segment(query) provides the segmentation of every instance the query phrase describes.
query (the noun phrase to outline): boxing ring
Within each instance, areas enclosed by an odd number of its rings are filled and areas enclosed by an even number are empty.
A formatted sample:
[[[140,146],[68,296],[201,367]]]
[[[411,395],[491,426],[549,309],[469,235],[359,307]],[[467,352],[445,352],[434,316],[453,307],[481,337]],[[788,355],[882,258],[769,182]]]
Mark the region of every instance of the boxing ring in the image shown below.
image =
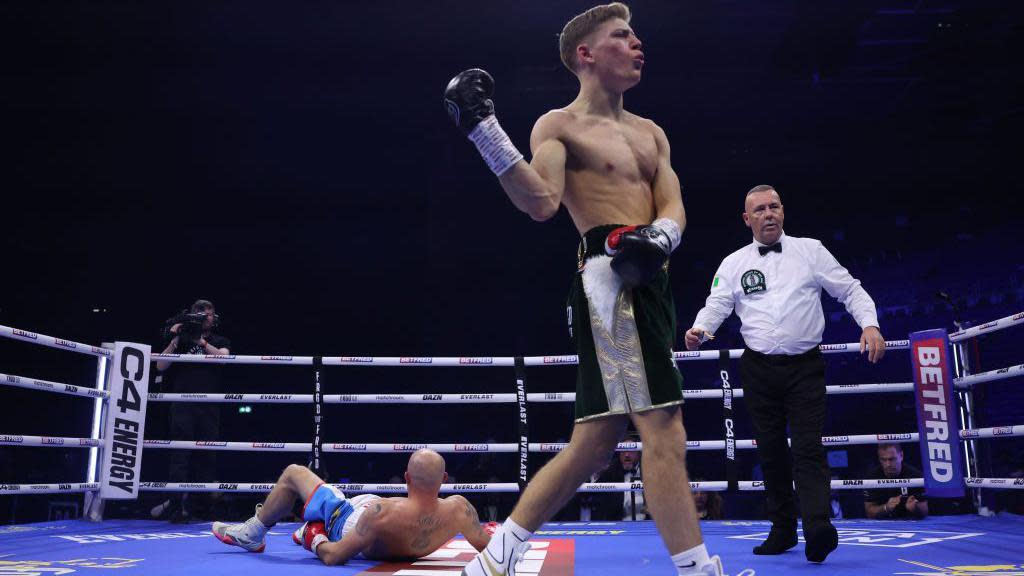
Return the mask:
[[[149,394],[140,402],[177,402],[303,404],[313,407],[315,433],[311,442],[235,442],[138,439],[145,450],[206,450],[301,453],[296,461],[318,463],[323,453],[409,453],[424,447],[443,453],[518,453],[520,475],[508,483],[443,484],[441,493],[518,492],[526,482],[531,455],[558,452],[564,443],[536,441],[529,434],[530,405],[541,403],[572,403],[574,393],[528,393],[527,372],[541,367],[575,364],[575,356],[497,357],[375,357],[199,356],[150,354],[149,361],[234,364],[311,366],[313,373],[313,394]],[[210,535],[208,523],[177,525],[147,520],[102,520],[103,500],[98,496],[106,469],[99,464],[111,439],[102,433],[116,407],[141,401],[108,393],[111,350],[0,325],[2,337],[97,358],[94,388],[0,373],[1,385],[91,399],[92,430],[89,438],[0,435],[0,445],[47,448],[81,448],[90,451],[84,483],[0,484],[0,494],[84,493],[88,519],[0,527],[0,574],[64,574],[113,570],[126,574],[228,574],[243,570],[253,574],[331,570],[333,574],[458,575],[473,553],[466,542],[457,538],[429,556],[413,562],[381,563],[357,559],[342,567],[327,567],[289,539],[295,524],[279,523],[269,534],[265,554],[250,554],[223,545]],[[799,547],[781,556],[754,556],[749,550],[766,536],[770,524],[762,521],[702,521],[701,525],[709,550],[722,556],[729,575],[750,568],[758,574],[823,573],[839,575],[902,574],[970,576],[976,574],[1024,575],[1024,518],[1007,514],[993,517],[959,515],[911,521],[837,520],[840,546],[822,566],[807,563]],[[517,404],[517,443],[345,443],[324,441],[318,432],[328,404]],[[536,532],[533,547],[517,572],[544,576],[624,574],[670,574],[674,570],[651,521],[635,522],[551,522]],[[327,366],[512,368],[516,387],[509,393],[322,394],[320,376]],[[972,375],[962,345],[970,339],[1024,323],[1024,312],[949,335],[960,422],[959,440],[966,456],[963,483],[969,490],[1024,489],[1024,478],[987,478],[974,476],[973,443],[1024,436],[1024,424],[990,428],[973,428],[972,387],[1024,374],[1024,363]],[[143,480],[137,489],[150,492],[204,492],[267,493],[272,483],[174,483]],[[871,445],[883,442],[920,443],[919,431],[886,431],[875,434],[825,436],[825,446]],[[688,451],[723,451],[728,462],[738,450],[754,449],[753,440],[731,438],[731,421],[716,439],[687,441]],[[915,391],[914,382],[828,385],[828,394],[897,394]],[[833,490],[860,490],[881,487],[923,487],[925,479],[832,480]],[[733,471],[726,480],[690,483],[694,490],[751,492],[762,489],[760,481],[737,479]],[[727,378],[721,387],[684,390],[686,400],[724,404],[743,393],[729,386]],[[742,350],[675,352],[678,362],[717,360],[723,367]],[[404,484],[335,484],[346,493],[402,494]],[[580,492],[622,492],[643,490],[642,482],[584,484]],[[858,352],[858,343],[822,345],[825,355]],[[910,340],[888,341],[889,351],[910,349]],[[640,442],[622,442],[617,450],[642,450]]]

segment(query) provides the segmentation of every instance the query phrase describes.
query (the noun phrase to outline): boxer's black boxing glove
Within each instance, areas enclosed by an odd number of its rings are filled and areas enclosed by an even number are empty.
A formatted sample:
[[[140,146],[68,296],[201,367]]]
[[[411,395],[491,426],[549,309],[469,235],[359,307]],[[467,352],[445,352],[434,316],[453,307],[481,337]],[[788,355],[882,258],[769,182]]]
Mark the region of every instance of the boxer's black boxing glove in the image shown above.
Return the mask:
[[[619,233],[615,243],[616,249],[612,258],[611,267],[622,279],[625,286],[631,288],[648,284],[652,281],[658,272],[665,264],[670,254],[679,243],[680,235],[678,224],[668,218],[660,218],[650,225],[636,227],[635,229],[623,231],[615,230],[609,236]]]
[[[494,92],[494,80],[485,70],[474,68],[459,73],[448,84],[444,93],[444,102],[447,113],[458,128],[472,141],[491,170],[499,177],[524,158],[516,148],[498,123],[494,113],[494,105],[491,97]]]
[[[480,68],[472,68],[459,73],[448,84],[444,93],[444,102],[447,113],[459,129],[467,136],[483,119],[494,114],[494,105],[491,97],[494,91],[494,81],[490,74]]]

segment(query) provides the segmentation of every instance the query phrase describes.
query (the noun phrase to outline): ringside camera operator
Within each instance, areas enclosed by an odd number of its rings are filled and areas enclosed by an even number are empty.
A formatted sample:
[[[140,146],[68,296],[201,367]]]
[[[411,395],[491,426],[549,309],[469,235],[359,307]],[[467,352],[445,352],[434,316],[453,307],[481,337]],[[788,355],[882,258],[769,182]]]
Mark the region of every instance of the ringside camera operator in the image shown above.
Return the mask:
[[[220,324],[213,302],[200,299],[176,316],[168,320],[164,329],[164,337],[169,341],[162,353],[213,355],[230,355],[230,340],[212,331]],[[219,436],[220,404],[176,402],[171,404],[169,411],[170,440],[217,440]],[[221,365],[200,363],[172,363],[158,360],[155,367],[163,374],[164,390],[173,393],[221,393]],[[170,450],[169,482],[213,482],[217,480],[216,452],[196,450]],[[190,497],[180,495],[154,509],[155,514],[176,521],[187,521],[192,518],[210,516],[210,497],[195,494]]]

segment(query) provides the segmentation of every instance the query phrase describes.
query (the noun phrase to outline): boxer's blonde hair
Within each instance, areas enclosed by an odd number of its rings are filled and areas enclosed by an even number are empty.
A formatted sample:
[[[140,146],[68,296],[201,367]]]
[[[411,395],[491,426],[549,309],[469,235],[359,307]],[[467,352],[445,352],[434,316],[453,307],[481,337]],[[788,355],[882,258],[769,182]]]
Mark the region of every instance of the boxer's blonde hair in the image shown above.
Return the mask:
[[[577,74],[577,65],[576,50],[584,38],[596,30],[599,26],[608,21],[616,18],[620,18],[628,23],[631,19],[631,13],[628,5],[618,2],[596,6],[572,18],[565,26],[559,36],[559,46],[561,59],[564,65],[573,73]]]

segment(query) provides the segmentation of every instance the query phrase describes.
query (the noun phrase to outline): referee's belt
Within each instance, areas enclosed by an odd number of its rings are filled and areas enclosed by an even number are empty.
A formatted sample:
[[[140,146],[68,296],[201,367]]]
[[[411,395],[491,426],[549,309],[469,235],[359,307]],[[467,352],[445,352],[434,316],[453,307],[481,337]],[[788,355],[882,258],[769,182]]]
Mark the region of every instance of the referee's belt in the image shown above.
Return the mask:
[[[762,362],[773,365],[787,365],[799,363],[821,357],[821,352],[819,346],[815,346],[807,351],[802,353],[793,355],[783,354],[766,354],[753,350],[748,347],[745,347],[743,355]]]

